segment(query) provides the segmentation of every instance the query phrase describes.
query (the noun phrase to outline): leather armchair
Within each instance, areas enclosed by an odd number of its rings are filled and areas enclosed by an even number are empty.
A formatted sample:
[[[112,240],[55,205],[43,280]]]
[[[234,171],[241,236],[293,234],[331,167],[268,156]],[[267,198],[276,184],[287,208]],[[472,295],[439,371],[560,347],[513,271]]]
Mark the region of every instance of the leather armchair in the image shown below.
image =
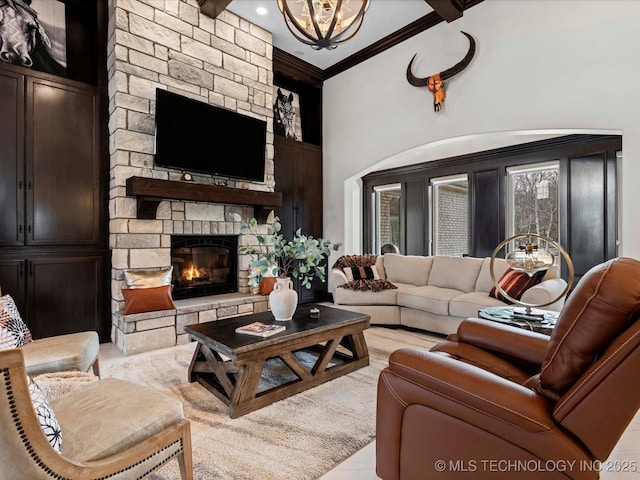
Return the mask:
[[[509,326],[476,319],[464,320],[456,333],[427,352],[404,348],[393,353],[378,381],[376,473],[385,480],[470,478],[475,479],[598,479],[599,461],[605,461],[640,406],[640,383],[637,378],[640,365],[640,262],[626,258],[619,258],[593,268],[583,277],[570,296],[550,337]]]

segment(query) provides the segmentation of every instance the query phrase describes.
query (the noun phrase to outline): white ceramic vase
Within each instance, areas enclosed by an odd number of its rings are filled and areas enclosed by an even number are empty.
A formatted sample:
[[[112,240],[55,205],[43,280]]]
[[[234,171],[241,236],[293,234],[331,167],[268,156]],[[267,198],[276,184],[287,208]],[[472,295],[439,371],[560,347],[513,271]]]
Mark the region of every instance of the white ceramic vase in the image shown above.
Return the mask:
[[[275,320],[282,321],[286,321],[291,320],[297,307],[298,298],[298,294],[293,288],[293,284],[290,278],[286,277],[283,278],[279,277],[273,288],[273,290],[269,295],[269,302],[271,310]]]

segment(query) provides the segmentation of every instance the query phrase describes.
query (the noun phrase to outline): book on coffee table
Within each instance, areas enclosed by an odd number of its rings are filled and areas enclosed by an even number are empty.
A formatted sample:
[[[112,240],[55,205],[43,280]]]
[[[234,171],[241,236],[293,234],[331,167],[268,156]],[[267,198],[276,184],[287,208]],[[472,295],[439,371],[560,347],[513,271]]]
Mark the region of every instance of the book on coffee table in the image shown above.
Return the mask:
[[[286,327],[282,325],[264,324],[261,322],[253,322],[253,323],[243,326],[236,328],[235,332],[245,334],[257,336],[262,337],[267,337],[279,332],[284,331]]]

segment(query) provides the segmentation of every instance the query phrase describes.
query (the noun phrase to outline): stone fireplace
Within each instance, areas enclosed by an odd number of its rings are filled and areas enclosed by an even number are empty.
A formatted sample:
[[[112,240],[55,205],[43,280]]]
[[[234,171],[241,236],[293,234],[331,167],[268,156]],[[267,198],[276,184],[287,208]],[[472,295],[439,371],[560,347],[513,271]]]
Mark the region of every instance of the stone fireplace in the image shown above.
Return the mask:
[[[238,237],[233,235],[227,236],[195,236],[173,235],[171,239],[171,261],[173,268],[173,299],[192,298],[217,294],[236,292],[238,287],[238,270],[237,265]]]
[[[241,223],[255,216],[253,208],[235,200],[212,202],[180,200],[174,197],[160,201],[152,218],[141,215],[139,198],[127,195],[127,179],[134,177],[181,181],[184,172],[158,167],[154,165],[155,88],[166,89],[181,95],[267,121],[267,140],[264,182],[247,182],[191,172],[194,184],[223,185],[236,190],[274,192],[272,105],[273,80],[271,34],[225,10],[214,20],[200,13],[198,0],[179,0],[163,2],[131,2],[127,0],[109,0],[109,38],[108,42],[110,186],[109,212],[110,246],[112,253],[111,309],[112,313],[112,340],[125,354],[134,353],[187,342],[184,325],[268,309],[266,298],[250,294],[247,277],[248,259],[238,255],[237,246],[252,241],[251,236],[241,234]],[[122,316],[124,269],[156,269],[177,263],[172,247],[172,237],[190,237],[196,243],[206,236],[233,236],[237,243],[230,247],[235,252],[227,258],[237,271],[228,274],[236,281],[235,289],[223,281],[225,292],[208,292],[202,297],[175,299],[177,310]],[[210,282],[195,282],[184,288],[195,290],[201,283],[218,284],[227,267],[205,265]],[[212,263],[223,262],[219,257]]]

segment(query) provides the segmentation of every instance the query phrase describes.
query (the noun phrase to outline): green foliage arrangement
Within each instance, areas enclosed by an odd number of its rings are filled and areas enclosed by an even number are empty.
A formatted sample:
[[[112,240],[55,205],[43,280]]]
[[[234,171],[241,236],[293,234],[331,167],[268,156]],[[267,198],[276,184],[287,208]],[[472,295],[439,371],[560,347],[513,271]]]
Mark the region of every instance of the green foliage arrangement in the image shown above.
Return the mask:
[[[301,234],[300,228],[296,231],[292,239],[287,241],[281,233],[281,225],[277,215],[269,226],[269,234],[257,234],[258,221],[253,217],[249,222],[243,224],[241,228],[243,232],[254,234],[259,245],[246,245],[239,248],[240,254],[249,255],[251,259],[250,270],[250,285],[257,285],[264,276],[292,277],[299,279],[302,285],[310,290],[313,279],[317,276],[321,281],[325,282],[325,267],[323,263],[328,257],[332,250],[338,250],[340,243],[334,244],[327,240]]]

